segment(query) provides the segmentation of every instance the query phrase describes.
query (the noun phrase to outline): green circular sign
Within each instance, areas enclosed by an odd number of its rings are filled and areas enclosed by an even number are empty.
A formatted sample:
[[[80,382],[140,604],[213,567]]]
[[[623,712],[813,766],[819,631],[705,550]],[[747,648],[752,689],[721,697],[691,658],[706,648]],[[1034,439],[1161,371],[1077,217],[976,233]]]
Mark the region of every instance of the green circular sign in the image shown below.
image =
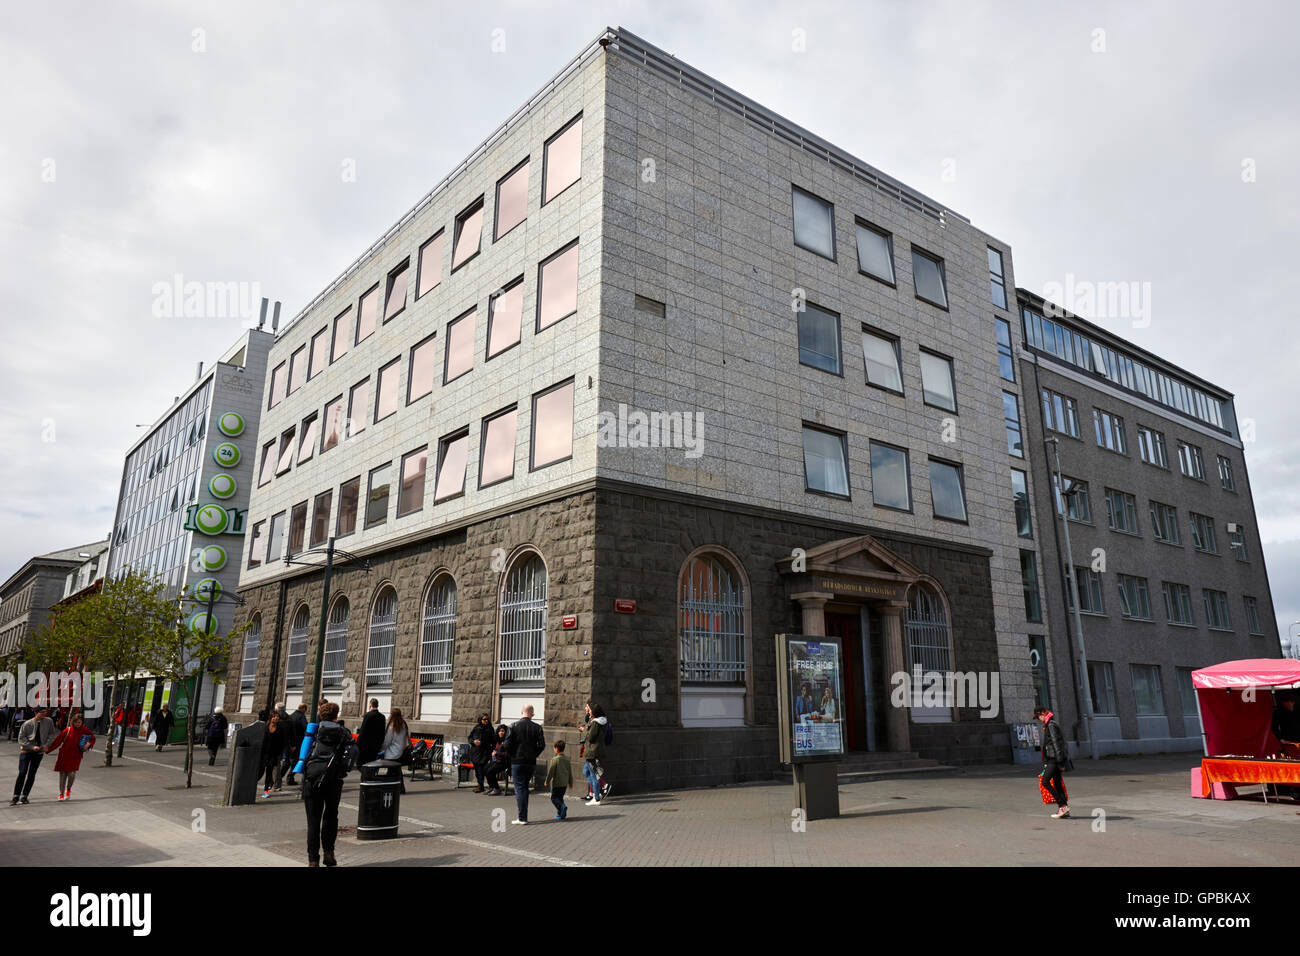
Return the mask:
[[[206,577],[197,582],[194,589],[194,594],[197,599],[203,601],[207,601],[210,597],[214,600],[219,599],[223,591],[221,583],[216,578]]]
[[[232,468],[238,465],[241,459],[241,453],[238,447],[232,443],[226,442],[214,447],[212,455],[215,462],[225,468]]]
[[[218,535],[225,531],[229,523],[229,516],[226,510],[218,505],[210,504],[201,507],[195,512],[194,523],[197,530],[207,535]]]
[[[205,632],[209,635],[213,635],[217,633],[219,625],[215,615],[209,615],[205,612],[199,612],[192,615],[189,620],[189,630],[199,633]]]
[[[245,423],[243,417],[235,412],[226,412],[219,417],[218,424],[219,429],[225,436],[234,437],[239,435],[244,431]]]
[[[212,572],[218,571],[225,566],[227,559],[227,554],[224,548],[218,545],[212,545],[202,548],[199,557],[199,563],[204,570]]]
[[[233,496],[237,490],[237,482],[231,475],[224,473],[218,473],[212,477],[209,483],[208,490],[215,497],[219,499],[227,499]]]

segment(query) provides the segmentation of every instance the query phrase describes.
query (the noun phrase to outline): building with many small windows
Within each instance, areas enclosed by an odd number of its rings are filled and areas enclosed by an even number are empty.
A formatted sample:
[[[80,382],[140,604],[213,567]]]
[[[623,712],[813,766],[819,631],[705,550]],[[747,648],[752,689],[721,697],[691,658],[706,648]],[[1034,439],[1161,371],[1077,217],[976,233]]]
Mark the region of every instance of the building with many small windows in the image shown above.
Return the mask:
[[[1048,648],[1035,667],[1039,702],[1052,706],[1081,748],[1085,747],[1083,680],[1078,666],[1079,644],[1067,574],[1075,574],[1096,738],[1100,754],[1200,749],[1201,735],[1191,671],[1225,660],[1278,657],[1281,651],[1233,395],[1024,290],[1017,290],[1022,338],[1017,362],[1027,398],[1028,459],[1032,482],[1042,490],[1020,524],[1027,604],[1039,644]],[[1072,555],[1065,556],[1060,514],[1068,516]],[[1064,488],[1056,476],[1055,454],[1042,440],[1056,437]],[[1040,551],[1037,562],[1028,558],[1032,544]]]
[[[102,573],[102,564],[109,545],[101,540],[89,544],[36,556],[26,562],[0,586],[0,657],[19,654],[28,635],[41,630],[49,621],[50,609],[71,594],[92,584]]]
[[[355,719],[369,697],[404,711],[415,730],[460,741],[481,712],[508,721],[531,703],[550,734],[572,733],[587,699],[601,701],[618,729],[610,762],[623,787],[656,787],[768,777],[778,770],[776,633],[841,636],[846,656],[845,700],[834,702],[852,752],[972,762],[1009,758],[1008,720],[1027,721],[1033,700],[1033,633],[1025,617],[1015,494],[1031,496],[1040,478],[1025,461],[1023,381],[1014,374],[1022,349],[1010,248],[949,210],[625,31],[612,29],[590,45],[298,314],[270,348],[240,585],[250,630],[233,651],[226,706],[249,715],[274,698],[296,705],[312,684],[323,630],[322,690]],[[1000,675],[992,714],[953,700],[890,706],[894,676],[913,670]],[[339,552],[327,600],[322,566],[330,542]]]

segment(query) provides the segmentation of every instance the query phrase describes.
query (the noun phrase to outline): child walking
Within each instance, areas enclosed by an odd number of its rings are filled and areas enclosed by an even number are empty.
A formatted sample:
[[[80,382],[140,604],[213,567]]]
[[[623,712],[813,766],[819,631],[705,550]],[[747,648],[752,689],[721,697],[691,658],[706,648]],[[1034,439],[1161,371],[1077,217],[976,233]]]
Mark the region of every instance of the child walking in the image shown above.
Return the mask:
[[[562,739],[554,743],[555,756],[549,762],[543,786],[551,786],[551,801],[556,809],[555,821],[567,819],[567,806],[564,802],[564,795],[573,778],[571,764],[568,757],[564,754],[565,743]]]
[[[85,752],[94,747],[95,735],[85,727],[82,715],[78,712],[72,718],[69,724],[56,737],[50,746],[51,750],[59,749],[59,754],[54,767],[59,776],[60,802],[71,798],[71,789]]]

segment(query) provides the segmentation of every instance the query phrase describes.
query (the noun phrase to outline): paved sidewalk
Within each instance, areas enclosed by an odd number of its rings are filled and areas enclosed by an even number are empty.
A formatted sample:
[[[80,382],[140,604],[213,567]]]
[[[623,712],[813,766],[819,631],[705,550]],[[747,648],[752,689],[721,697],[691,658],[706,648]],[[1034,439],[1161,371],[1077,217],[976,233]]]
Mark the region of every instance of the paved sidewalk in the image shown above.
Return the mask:
[[[566,822],[556,824],[547,794],[532,794],[529,827],[509,826],[515,814],[513,796],[490,797],[440,781],[409,782],[401,804],[401,836],[393,841],[356,841],[357,773],[350,774],[344,793],[338,854],[342,865],[563,866],[721,866],[934,865],[1211,866],[1300,865],[1299,807],[1289,799],[1265,804],[1258,798],[1228,802],[1197,800],[1188,796],[1188,770],[1197,760],[1192,754],[1079,762],[1079,771],[1068,776],[1074,819],[1055,822],[1039,801],[1033,767],[972,768],[958,773],[842,785],[841,818],[798,825],[791,811],[792,786],[774,783],[614,796],[597,809],[583,806],[579,783]],[[247,807],[221,807],[226,752],[210,770],[200,750],[194,790],[183,789],[183,747],[160,752],[130,740],[122,764],[104,769],[102,751],[87,756],[69,804],[55,802],[57,779],[48,760],[38,776],[32,805],[0,811],[0,858],[17,865],[304,865],[306,820],[296,792],[280,793]],[[0,764],[16,774],[16,748],[0,747]]]

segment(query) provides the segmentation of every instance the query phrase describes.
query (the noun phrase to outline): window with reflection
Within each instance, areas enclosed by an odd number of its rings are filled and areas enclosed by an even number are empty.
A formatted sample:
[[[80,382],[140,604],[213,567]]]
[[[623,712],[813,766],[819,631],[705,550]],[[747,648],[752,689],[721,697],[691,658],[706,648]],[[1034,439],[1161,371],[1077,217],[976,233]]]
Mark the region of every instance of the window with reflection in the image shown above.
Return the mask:
[[[542,330],[575,313],[577,309],[578,283],[578,245],[577,240],[539,264],[537,321],[537,332]]]
[[[873,502],[876,506],[906,511],[911,511],[909,464],[907,450],[872,440],[870,448]]]
[[[359,305],[356,338],[356,344],[359,344],[373,334],[377,327],[379,307],[379,285],[376,284],[362,296]]]
[[[902,393],[903,389],[899,351],[899,344],[897,338],[870,331],[863,331],[862,340],[866,372],[866,380],[868,384],[891,391]]]
[[[531,461],[531,468],[536,469],[570,458],[572,454],[574,384],[572,380],[535,395],[533,399],[533,423]]]
[[[544,147],[544,162],[542,203],[546,204],[580,179],[581,157],[582,118],[580,114],[548,140]]]
[[[846,437],[841,433],[831,432],[805,425],[803,429],[803,446],[806,484],[807,490],[834,495],[848,497],[849,493],[845,445]]]
[[[889,233],[859,221],[856,225],[858,261],[860,271],[891,285],[895,282],[893,261],[892,238]]]
[[[522,163],[500,180],[497,185],[496,192],[494,239],[499,239],[525,220],[527,212],[527,200],[529,177],[529,164],[526,158]]]
[[[473,366],[477,308],[470,310],[452,321],[447,327],[444,384],[448,383],[471,370]]]
[[[399,402],[399,387],[400,357],[388,363],[380,369],[377,379],[375,411],[375,421],[378,422],[396,412]]]
[[[915,293],[920,298],[946,309],[948,305],[946,294],[945,278],[942,260],[921,251],[913,247],[912,257]]]
[[[964,495],[962,469],[960,465],[930,458],[930,479],[934,517],[965,522],[967,517]]]
[[[363,431],[366,427],[369,398],[369,379],[367,378],[353,386],[349,394],[348,415],[346,425],[346,435],[350,437]]]
[[[324,370],[328,363],[330,342],[329,327],[322,329],[312,337],[310,349],[310,363],[308,373],[308,379],[314,378]]]
[[[483,218],[483,200],[481,196],[477,201],[456,218],[453,251],[451,267],[453,272],[479,254],[480,250]]]
[[[833,204],[795,186],[792,190],[794,236],[795,245],[831,260],[835,259]]]
[[[409,267],[409,261],[403,263],[390,273],[387,280],[386,302],[384,316],[385,322],[393,318],[405,308],[407,297],[407,290]]]
[[[523,294],[524,290],[523,277],[521,276],[490,298],[489,305],[487,358],[492,358],[519,342],[521,335]]]
[[[432,392],[435,382],[437,360],[435,334],[428,337],[412,348],[410,356],[408,379],[408,404]]]
[[[282,433],[280,443],[276,473],[278,475],[288,471],[292,465],[295,445],[296,426]]]
[[[333,494],[332,490],[328,490],[315,496],[313,504],[311,529],[310,533],[309,546],[314,548],[326,542],[328,537],[329,521],[332,504]]]
[[[308,503],[304,501],[292,507],[289,529],[288,553],[292,555],[303,550],[306,531]]]
[[[350,345],[350,327],[349,322],[351,309],[350,307],[334,319],[332,333],[331,362],[336,361],[348,352]]]
[[[372,470],[369,475],[365,527],[369,528],[384,523],[388,514],[389,491],[392,473],[392,463],[388,462]]]
[[[340,491],[336,536],[341,537],[355,533],[359,504],[360,476],[341,484]]]
[[[343,397],[339,396],[325,407],[321,452],[329,450],[339,443],[343,434]]]
[[[319,432],[319,417],[314,413],[302,421],[297,459],[301,463],[312,458],[314,454]]]
[[[483,421],[482,426],[479,478],[479,487],[482,488],[512,478],[514,473],[517,408],[511,407]]]
[[[424,243],[419,249],[418,270],[417,299],[440,284],[441,280],[441,271],[445,232],[441,230]]]
[[[446,500],[462,494],[465,486],[468,445],[468,430],[463,430],[455,434],[445,437],[439,442],[439,455],[435,488],[435,502]]]
[[[289,388],[290,393],[294,392],[305,383],[307,376],[307,347],[304,345],[293,352],[290,359]]]
[[[427,445],[404,456],[402,460],[397,512],[398,517],[421,510],[424,500],[427,453]]]

